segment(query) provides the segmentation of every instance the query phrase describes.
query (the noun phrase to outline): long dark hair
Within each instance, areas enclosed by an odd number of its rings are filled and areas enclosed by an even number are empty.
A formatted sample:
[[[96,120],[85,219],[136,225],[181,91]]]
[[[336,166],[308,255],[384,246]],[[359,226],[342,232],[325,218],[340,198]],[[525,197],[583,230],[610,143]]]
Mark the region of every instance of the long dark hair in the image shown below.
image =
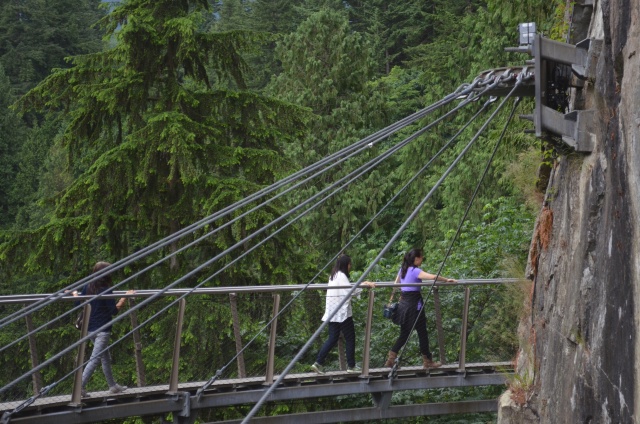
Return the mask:
[[[342,254],[338,257],[334,266],[332,269],[330,278],[332,281],[338,272],[343,272],[349,279],[349,265],[351,262],[351,258],[347,255]]]
[[[111,286],[112,282],[110,273],[101,277],[89,283],[87,290],[87,294],[94,295],[98,293]],[[100,261],[95,264],[91,273],[95,273],[107,267],[112,264],[106,262]]]
[[[401,270],[401,278],[405,278],[409,267],[415,267],[415,258],[422,258],[423,256],[422,249],[414,248],[405,254],[402,265]]]

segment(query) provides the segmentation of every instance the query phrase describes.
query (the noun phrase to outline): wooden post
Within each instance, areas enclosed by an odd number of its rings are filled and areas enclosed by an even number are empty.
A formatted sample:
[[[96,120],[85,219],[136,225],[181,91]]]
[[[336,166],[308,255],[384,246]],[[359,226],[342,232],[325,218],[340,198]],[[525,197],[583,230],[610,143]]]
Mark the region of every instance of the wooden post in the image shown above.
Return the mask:
[[[374,302],[374,297],[375,293],[373,289],[369,290],[368,303],[368,309],[366,325],[365,330],[365,335],[363,356],[362,373],[361,375],[365,377],[369,375],[370,357],[370,348],[371,336],[372,322]]]
[[[77,406],[81,405],[82,391],[82,382],[83,366],[85,354],[86,340],[78,348],[78,352],[76,360],[76,370],[74,378],[74,382],[70,406]],[[86,337],[88,331],[88,327],[91,314],[91,306],[88,302],[83,309],[83,318],[80,338]]]
[[[344,338],[342,334],[340,334],[338,342],[339,362],[341,372],[342,371],[346,371],[347,368],[345,352],[345,343]]]
[[[460,348],[460,352],[458,372],[465,372],[466,360],[466,344],[467,334],[468,316],[470,295],[470,291],[469,287],[465,287],[465,298],[464,302],[462,322]]]
[[[275,353],[275,349],[277,330],[277,318],[279,310],[280,297],[279,293],[274,295],[273,316],[270,331],[270,337],[268,349],[268,357],[266,375],[265,380],[265,384],[270,385],[273,383],[274,371]]]
[[[38,354],[36,341],[34,335],[30,334],[28,338],[29,347],[30,353],[31,365],[34,370],[39,364]],[[32,374],[33,390],[34,394],[38,394],[42,386],[42,377],[40,372],[37,371]],[[29,313],[25,317],[27,333],[32,333],[34,329],[31,316]]]
[[[440,301],[438,288],[434,286],[433,290],[434,300],[434,311],[436,319],[437,334],[439,351],[439,358],[442,365],[446,364],[445,344],[444,339],[444,334],[442,322],[442,318]]]
[[[184,318],[185,306],[186,302],[184,298],[179,300],[178,315],[174,343],[171,376],[170,374],[169,390],[166,394],[177,394],[178,390],[179,374],[180,346],[181,348],[181,336]]]
[[[238,378],[245,378],[246,376],[244,357],[242,353],[241,354],[242,346],[241,333],[240,329],[239,318],[237,308],[237,293],[229,293],[230,300],[230,304],[233,323],[234,336],[235,336],[236,351],[238,355],[237,359],[238,373]]]
[[[134,352],[135,362],[136,366],[137,382],[137,387],[142,387],[146,385],[146,380],[144,363],[142,359],[142,346],[140,332],[138,328],[137,310],[136,312],[135,310],[130,313],[130,317],[131,323],[133,330]],[[128,298],[128,303],[130,310],[135,304],[135,300],[132,298]]]

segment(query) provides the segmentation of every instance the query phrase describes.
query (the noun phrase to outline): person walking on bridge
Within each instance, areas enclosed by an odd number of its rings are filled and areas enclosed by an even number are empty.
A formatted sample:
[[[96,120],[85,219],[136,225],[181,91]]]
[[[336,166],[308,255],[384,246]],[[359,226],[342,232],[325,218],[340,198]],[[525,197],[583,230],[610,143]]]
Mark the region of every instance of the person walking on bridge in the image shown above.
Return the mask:
[[[90,337],[93,343],[93,349],[89,360],[83,372],[82,379],[82,397],[88,397],[86,390],[86,385],[92,375],[100,362],[108,385],[110,393],[115,394],[123,392],[129,387],[123,386],[116,383],[112,374],[111,363],[111,358],[108,348],[112,327],[110,326]],[[91,310],[88,327],[89,332],[95,331],[112,320],[112,317],[116,315],[126,301],[126,298],[122,298],[116,303],[115,299],[109,298],[100,298],[90,300]],[[83,295],[96,295],[100,293],[110,294],[112,291],[111,287],[112,283],[110,275],[106,275],[95,280],[84,286],[80,294]],[[111,264],[107,262],[98,262],[94,265],[92,273],[95,273],[105,268]],[[126,294],[133,294],[134,290],[129,290]],[[73,295],[78,297],[78,292],[74,290]]]
[[[327,355],[337,345],[339,338],[341,332],[344,336],[346,344],[347,372],[352,373],[361,373],[361,368],[356,366],[355,355],[355,333],[354,322],[352,316],[351,297],[331,316],[345,296],[348,296],[351,289],[347,287],[352,285],[349,280],[349,275],[352,265],[350,256],[345,255],[341,255],[337,259],[331,273],[328,286],[348,286],[343,288],[331,288],[327,290],[325,312],[322,318],[322,322],[329,320],[328,328],[329,336],[318,352],[316,362],[310,367],[316,372],[320,374],[324,374],[323,366]],[[360,286],[374,288],[376,284],[365,280]],[[359,288],[354,291],[353,295],[359,296],[362,289]]]
[[[424,280],[434,280],[450,282],[456,282],[456,280],[424,272],[420,267],[423,261],[423,254],[421,249],[414,248],[405,254],[402,265],[394,283],[399,283],[401,287],[401,295],[398,307],[398,322],[400,322],[400,334],[389,353],[384,367],[392,367],[396,361],[398,353],[406,343],[414,327],[418,335],[420,351],[422,355],[424,368],[438,368],[442,363],[433,361],[430,349],[424,309],[424,303],[421,293],[421,286],[409,286],[405,284],[420,283]]]

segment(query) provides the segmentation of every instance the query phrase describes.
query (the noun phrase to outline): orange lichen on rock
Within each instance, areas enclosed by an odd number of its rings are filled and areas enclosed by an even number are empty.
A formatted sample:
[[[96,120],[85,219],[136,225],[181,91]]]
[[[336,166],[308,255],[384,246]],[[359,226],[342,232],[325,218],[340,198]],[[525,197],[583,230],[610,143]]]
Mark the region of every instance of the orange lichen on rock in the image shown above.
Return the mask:
[[[542,249],[546,250],[549,245],[551,237],[551,233],[553,224],[553,211],[546,205],[541,212],[539,223],[536,233],[539,238]]]
[[[541,250],[546,250],[550,242],[553,222],[553,211],[548,206],[544,206],[540,214],[533,237],[529,256],[530,258],[531,268],[534,275],[537,274],[538,261]]]

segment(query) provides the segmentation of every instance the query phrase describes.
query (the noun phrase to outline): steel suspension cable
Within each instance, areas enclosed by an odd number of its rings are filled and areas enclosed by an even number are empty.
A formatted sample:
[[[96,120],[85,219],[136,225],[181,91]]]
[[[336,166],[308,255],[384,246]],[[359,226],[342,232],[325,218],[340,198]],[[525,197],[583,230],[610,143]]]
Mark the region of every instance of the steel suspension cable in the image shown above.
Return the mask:
[[[225,216],[263,196],[277,190],[302,176],[314,171],[327,163],[331,163],[337,157],[358,149],[364,150],[369,144],[378,142],[411,124],[434,110],[451,102],[462,94],[468,94],[479,82],[478,78],[471,84],[464,84],[460,86],[452,93],[435,103],[345,148],[324,158],[309,166],[229,206],[156,242],[125,258],[121,259],[99,271],[83,278],[51,295],[32,304],[22,310],[0,319],[0,328],[38,310],[64,296],[66,291],[75,289],[81,286],[118,270],[172,243],[212,222]],[[174,252],[155,264],[160,263],[179,253]]]
[[[478,133],[467,145],[445,172],[434,186],[418,205],[376,257],[339,303],[336,305],[334,310],[310,338],[285,368],[276,381],[269,387],[243,420],[242,423],[248,423],[265,401],[284,379],[295,365],[307,351],[311,345],[320,335],[331,319],[344,304],[348,301],[351,296],[359,287],[366,277],[377,264],[412,221],[437,189],[466,153],[479,137]],[[506,101],[503,101],[484,124],[478,132],[481,133],[504,105]]]

